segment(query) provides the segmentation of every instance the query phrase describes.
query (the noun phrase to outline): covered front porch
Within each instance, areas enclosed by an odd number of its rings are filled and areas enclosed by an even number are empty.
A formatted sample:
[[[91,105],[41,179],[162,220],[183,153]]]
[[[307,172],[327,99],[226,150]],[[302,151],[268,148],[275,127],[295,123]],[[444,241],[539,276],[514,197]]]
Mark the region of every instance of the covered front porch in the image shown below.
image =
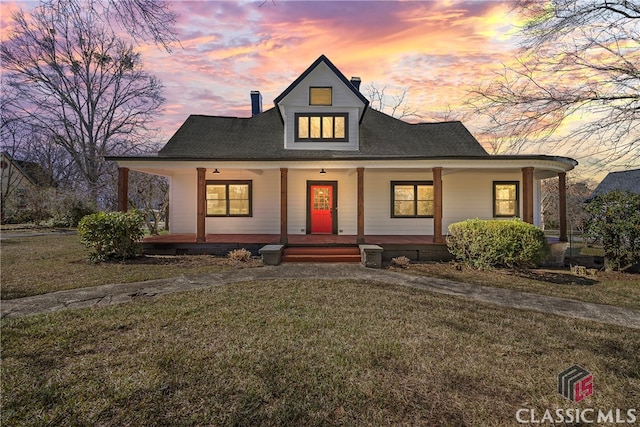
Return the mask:
[[[560,214],[560,239],[566,242],[566,174],[559,163],[546,158],[530,160],[532,164],[510,158],[474,160],[472,165],[451,160],[440,160],[436,163],[423,161],[393,163],[379,161],[357,162],[320,161],[315,163],[287,162],[286,166],[273,162],[258,162],[254,165],[233,163],[218,163],[196,168],[191,161],[170,166],[157,159],[153,162],[121,162],[141,172],[163,175],[171,178],[172,232],[181,243],[190,243],[193,235],[197,243],[228,243],[230,234],[237,236],[262,236],[259,243],[299,244],[315,239],[316,244],[341,242],[357,244],[378,243],[395,244],[396,236],[404,240],[408,237],[443,245],[448,224],[470,218],[517,217],[540,226],[540,180],[554,176],[558,179]],[[419,215],[415,209],[409,214],[395,211],[406,199],[395,200],[394,188],[409,187],[416,195],[421,187],[431,190],[423,203],[430,208]],[[325,201],[330,226],[318,233],[312,223],[319,202],[311,197],[316,186],[326,188],[332,195]],[[515,189],[510,214],[495,211],[497,200],[494,186],[506,182]],[[217,212],[216,202],[231,207],[230,187],[244,187],[242,211]],[[127,210],[129,168],[121,165],[119,177],[119,209]],[[216,194],[226,189],[228,201]],[[218,200],[210,199],[209,188]],[[409,201],[418,204],[416,196]]]
[[[384,249],[383,260],[388,260],[397,256],[406,256],[413,260],[449,260],[451,257],[447,250],[445,243],[436,243],[433,235],[364,235],[364,243],[359,243],[357,235],[308,235],[292,234],[287,236],[287,247],[304,246],[311,247],[315,246],[334,247],[357,246],[358,244],[377,245]],[[170,234],[145,237],[142,243],[143,251],[148,254],[164,255],[197,254],[208,254],[220,256],[226,256],[231,250],[244,248],[251,251],[254,255],[258,255],[261,248],[267,245],[280,244],[281,238],[280,234],[205,234],[205,241],[198,241],[196,234],[184,233],[182,234]]]

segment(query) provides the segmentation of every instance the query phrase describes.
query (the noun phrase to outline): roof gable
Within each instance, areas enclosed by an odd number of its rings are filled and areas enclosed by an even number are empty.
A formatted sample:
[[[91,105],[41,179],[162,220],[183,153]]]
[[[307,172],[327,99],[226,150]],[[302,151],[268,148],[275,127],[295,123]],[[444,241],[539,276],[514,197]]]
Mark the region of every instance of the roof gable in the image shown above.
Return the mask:
[[[360,121],[361,121],[369,103],[368,99],[357,89],[353,85],[346,77],[325,55],[322,55],[312,64],[296,79],[279,95],[274,100],[274,104],[277,108],[281,119],[284,122],[280,109],[280,105],[285,99],[293,91],[304,81],[323,63],[339,80],[343,84],[345,88],[353,94],[361,104],[361,108]]]
[[[38,163],[20,160],[14,158],[6,152],[2,152],[1,155],[3,162],[11,163],[16,171],[33,185],[43,187],[49,187],[55,184],[52,175],[47,173]]]

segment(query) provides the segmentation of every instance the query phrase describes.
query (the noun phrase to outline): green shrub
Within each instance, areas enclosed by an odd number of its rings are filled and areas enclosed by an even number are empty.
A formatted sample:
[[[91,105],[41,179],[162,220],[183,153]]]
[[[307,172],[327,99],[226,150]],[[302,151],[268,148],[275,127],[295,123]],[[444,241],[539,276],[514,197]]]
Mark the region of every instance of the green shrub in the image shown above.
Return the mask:
[[[517,219],[513,220],[487,220],[471,219],[449,225],[447,244],[449,252],[459,260],[468,265],[476,268],[483,269],[500,266],[511,267],[529,267],[541,264],[549,253],[549,248],[543,231],[532,225]]]
[[[605,254],[605,267],[606,271],[617,270],[623,270],[640,262],[640,196],[629,192],[613,191],[598,196],[588,203],[586,209],[590,216],[587,228],[587,234],[602,241]]]
[[[141,213],[137,211],[132,211],[127,213],[117,212],[100,212],[86,216],[78,223],[78,231],[82,244],[94,251],[90,255],[90,259],[94,261],[103,261],[115,259],[122,260],[135,257],[138,253],[139,247],[138,243],[142,238],[144,234],[143,230],[144,220]]]

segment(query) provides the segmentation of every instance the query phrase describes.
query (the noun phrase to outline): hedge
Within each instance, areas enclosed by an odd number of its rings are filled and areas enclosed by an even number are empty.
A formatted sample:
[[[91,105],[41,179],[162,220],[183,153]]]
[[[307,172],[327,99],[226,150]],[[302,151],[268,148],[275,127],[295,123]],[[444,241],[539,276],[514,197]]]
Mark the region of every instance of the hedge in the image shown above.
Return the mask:
[[[546,258],[549,252],[549,247],[542,230],[518,219],[510,220],[489,220],[472,219],[454,223],[449,226],[449,233],[447,244],[449,252],[460,261],[470,266],[481,269],[485,269],[493,267],[530,267],[541,264]]]

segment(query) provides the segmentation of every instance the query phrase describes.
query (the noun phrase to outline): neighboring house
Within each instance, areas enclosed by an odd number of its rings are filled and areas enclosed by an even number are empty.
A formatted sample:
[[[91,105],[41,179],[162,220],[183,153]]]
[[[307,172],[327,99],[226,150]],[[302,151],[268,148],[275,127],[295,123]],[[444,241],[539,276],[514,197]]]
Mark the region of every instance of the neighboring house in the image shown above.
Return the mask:
[[[36,163],[18,160],[5,152],[0,153],[1,189],[0,205],[2,221],[4,223],[6,219],[19,217],[21,212],[27,209],[27,203],[29,195],[38,188],[51,187],[51,179],[41,167]]]
[[[607,175],[600,183],[593,192],[590,198],[591,200],[599,195],[607,193],[611,191],[627,191],[636,194],[640,194],[640,169],[635,169],[626,171],[612,172],[608,173]]]
[[[565,199],[565,174],[577,165],[577,161],[565,157],[541,155],[489,155],[461,122],[410,124],[370,108],[368,100],[359,92],[360,78],[347,79],[323,54],[274,100],[274,107],[263,112],[260,92],[251,92],[253,117],[242,118],[198,115],[191,115],[156,156],[111,158],[120,166],[119,207],[126,210],[128,170],[133,170],[170,177],[171,234],[191,235],[198,242],[241,241],[251,234],[262,243],[286,243],[305,241],[301,236],[324,236],[323,242],[381,243],[405,236],[426,243],[443,245],[449,224],[470,218],[519,218],[540,226],[540,180],[559,176],[561,205]],[[560,236],[566,240],[566,218]]]

